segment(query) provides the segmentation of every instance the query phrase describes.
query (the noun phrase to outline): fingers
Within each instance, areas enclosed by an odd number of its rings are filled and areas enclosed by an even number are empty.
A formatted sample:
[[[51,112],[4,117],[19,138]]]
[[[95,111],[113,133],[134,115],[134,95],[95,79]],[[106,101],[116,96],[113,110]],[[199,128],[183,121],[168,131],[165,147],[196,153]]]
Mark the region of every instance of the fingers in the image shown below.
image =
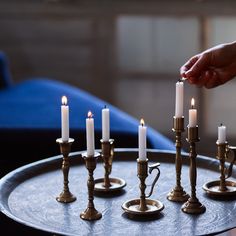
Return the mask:
[[[204,86],[208,89],[213,88],[221,84],[221,79],[220,81],[219,74],[215,71],[208,71],[208,74],[206,80],[205,78],[205,82],[203,86]]]
[[[209,59],[209,58],[208,54],[204,54],[199,57],[198,58],[189,70],[185,72],[185,74],[187,78],[190,77],[200,77],[205,69],[210,65],[208,65]]]
[[[182,77],[186,78],[186,72],[190,70],[193,65],[195,64],[199,57],[198,55],[197,55],[193,57],[184,64],[180,69],[180,73]]]
[[[218,73],[216,71],[212,70],[209,70],[202,72],[201,76],[197,78],[191,77],[191,81],[190,78],[188,81],[193,84],[195,84],[198,88],[204,87],[208,89],[213,88],[221,84],[222,84],[221,80]]]

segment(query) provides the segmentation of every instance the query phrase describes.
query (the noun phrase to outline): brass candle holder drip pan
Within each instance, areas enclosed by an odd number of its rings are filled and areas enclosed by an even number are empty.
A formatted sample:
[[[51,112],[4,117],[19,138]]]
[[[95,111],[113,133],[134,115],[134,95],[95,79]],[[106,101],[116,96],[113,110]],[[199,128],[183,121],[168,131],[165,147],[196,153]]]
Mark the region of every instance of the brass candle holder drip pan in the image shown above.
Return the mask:
[[[95,186],[94,190],[95,192],[106,193],[116,192],[121,190],[126,186],[126,182],[122,179],[117,177],[112,177],[111,179],[110,175],[112,170],[112,166],[114,153],[114,141],[113,139],[109,139],[109,141],[107,141],[101,140],[101,156],[103,161],[104,171],[104,178],[101,178],[95,179]]]
[[[151,189],[149,194],[147,196],[145,193],[146,186],[145,181],[148,176],[148,160],[141,160],[137,159],[137,175],[140,180],[140,186],[139,184],[140,192],[140,198],[136,199],[129,200],[123,203],[122,205],[122,209],[131,216],[135,216],[134,215],[138,216],[153,215],[158,213],[164,209],[164,207],[163,203],[157,200],[149,199],[148,198],[152,195],[154,187],[160,175],[159,165],[161,164],[157,163],[150,166],[149,167],[149,173],[150,175],[155,168],[157,170],[157,174],[152,184]]]
[[[236,147],[234,146],[230,146],[229,147],[228,142],[223,143],[219,143],[218,141],[216,142],[217,146],[217,153],[216,157],[219,161],[219,165],[220,175],[219,179],[208,182],[203,185],[203,188],[209,196],[229,196],[236,195],[236,183],[235,181],[227,180],[232,174],[234,164],[236,160]],[[230,158],[229,157],[229,152],[232,151],[233,153],[233,157],[228,168],[228,170],[225,166],[225,161]]]

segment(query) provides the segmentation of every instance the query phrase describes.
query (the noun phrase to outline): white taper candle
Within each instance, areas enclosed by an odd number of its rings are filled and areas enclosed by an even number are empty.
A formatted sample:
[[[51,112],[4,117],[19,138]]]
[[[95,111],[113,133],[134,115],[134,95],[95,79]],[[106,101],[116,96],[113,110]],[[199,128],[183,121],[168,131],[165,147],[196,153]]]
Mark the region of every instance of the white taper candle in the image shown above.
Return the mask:
[[[61,114],[61,131],[62,141],[67,142],[69,139],[69,106],[67,104],[67,97],[65,96],[62,97]]]

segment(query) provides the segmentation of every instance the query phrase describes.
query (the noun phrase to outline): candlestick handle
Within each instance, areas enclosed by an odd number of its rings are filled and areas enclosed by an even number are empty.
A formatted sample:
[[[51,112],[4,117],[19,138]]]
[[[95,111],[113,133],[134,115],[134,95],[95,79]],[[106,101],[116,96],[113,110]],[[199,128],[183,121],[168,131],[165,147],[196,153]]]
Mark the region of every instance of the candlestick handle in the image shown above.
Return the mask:
[[[229,151],[232,151],[233,152],[233,156],[235,157],[233,157],[231,163],[230,161],[230,165],[228,169],[228,173],[226,179],[227,179],[232,176],[232,172],[234,164],[236,160],[236,146],[228,146],[226,149],[226,158],[227,160]]]
[[[157,170],[157,174],[151,186],[150,192],[147,196],[146,194],[146,198],[148,198],[152,195],[154,187],[160,176],[160,168],[159,170],[160,163],[156,163],[154,164],[149,166],[149,173],[150,175],[155,168]]]

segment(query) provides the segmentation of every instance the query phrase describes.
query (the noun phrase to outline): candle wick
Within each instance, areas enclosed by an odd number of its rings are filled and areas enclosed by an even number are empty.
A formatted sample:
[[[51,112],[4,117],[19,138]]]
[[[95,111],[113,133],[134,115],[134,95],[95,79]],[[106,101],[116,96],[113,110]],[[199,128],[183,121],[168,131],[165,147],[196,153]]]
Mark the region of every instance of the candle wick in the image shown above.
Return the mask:
[[[105,110],[107,107],[106,103],[104,106]]]
[[[191,106],[192,110],[194,107],[192,104]]]
[[[223,126],[222,122],[220,125],[221,126]]]

